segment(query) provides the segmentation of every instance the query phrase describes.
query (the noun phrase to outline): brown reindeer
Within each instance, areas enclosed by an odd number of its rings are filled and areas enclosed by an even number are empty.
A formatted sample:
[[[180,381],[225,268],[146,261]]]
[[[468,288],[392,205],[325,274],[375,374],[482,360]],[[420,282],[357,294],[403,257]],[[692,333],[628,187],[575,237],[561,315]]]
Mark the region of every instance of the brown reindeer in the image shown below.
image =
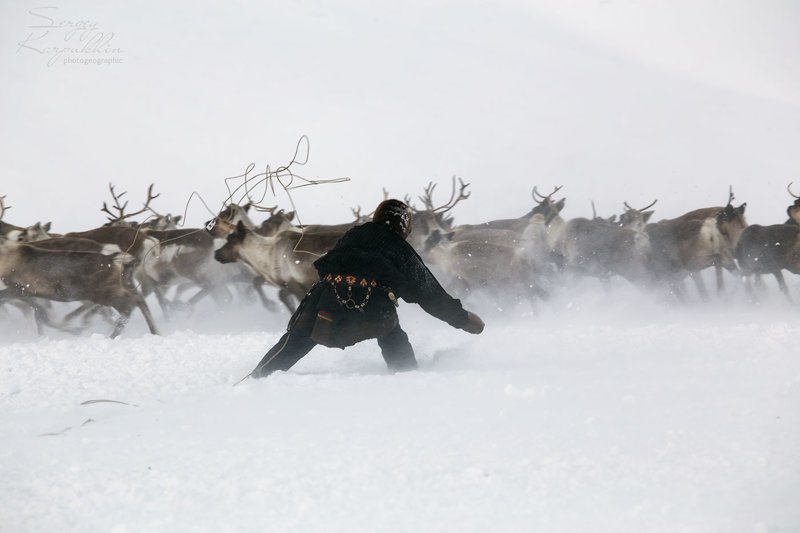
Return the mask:
[[[166,291],[169,286],[178,284],[187,280],[201,289],[185,303],[191,307],[209,294],[219,303],[229,303],[233,297],[224,282],[234,274],[213,259],[214,249],[214,238],[203,228],[190,228],[163,230],[145,228],[141,231],[149,237],[155,238],[159,243],[159,253],[163,259],[151,268],[151,274],[162,290]]]
[[[220,263],[244,262],[269,283],[279,288],[279,298],[290,311],[294,312],[295,306],[291,299],[292,295],[299,301],[318,278],[313,262],[333,247],[343,233],[305,233],[299,230],[288,230],[269,237],[261,236],[245,226],[244,222],[240,220],[237,224],[235,231],[228,236],[225,244],[215,252],[214,256]]]
[[[700,271],[712,266],[738,272],[734,257],[736,246],[747,224],[744,214],[746,207],[746,203],[734,208],[732,204],[734,197],[731,189],[727,205],[723,207],[704,208],[692,211],[674,219],[664,220],[657,223],[647,225],[646,230],[650,240],[649,273],[654,281],[666,282],[672,291],[678,298],[683,299],[682,279],[687,275],[692,278],[702,299],[708,299],[708,293]],[[721,274],[718,274],[718,289],[722,287]]]
[[[157,283],[158,273],[158,264],[161,260],[158,240],[148,236],[141,230],[127,226],[111,225],[80,232],[67,232],[64,237],[89,239],[104,244],[117,245],[122,251],[135,257],[134,270],[134,277],[139,284],[145,297],[154,293],[164,314],[168,318],[170,303]]]
[[[646,272],[646,263],[650,247],[649,238],[645,230],[646,224],[654,211],[648,211],[658,200],[638,210],[624,203],[625,211],[618,224],[594,215],[593,219],[581,218],[572,219],[565,223],[561,250],[565,268],[581,275],[597,277],[606,282],[612,275],[617,275],[633,283],[638,283],[644,280]]]
[[[128,321],[133,308],[140,308],[152,334],[158,333],[146,303],[133,284],[133,256],[122,253],[110,256],[97,253],[47,250],[31,245],[6,241],[0,245],[0,300],[15,298],[25,301],[31,298],[42,298],[61,302],[88,301],[116,309],[120,313],[111,336],[117,337]]]
[[[721,293],[724,289],[723,267],[729,269],[730,264],[728,258],[734,255],[738,239],[747,224],[744,218],[745,203],[737,208],[733,208],[732,203],[735,198],[730,186],[727,205],[696,209],[677,217],[672,221],[704,221],[711,217],[718,218],[718,227],[723,237],[725,261],[728,265],[727,267],[720,261],[714,263],[717,292]],[[689,274],[695,282],[701,295],[708,294],[699,273]]]
[[[235,203],[231,203],[224,206],[216,216],[205,224],[206,230],[216,239],[226,239],[231,233],[235,231],[240,220],[247,229],[255,229],[256,225],[249,217],[249,211],[253,205],[249,203],[241,206]]]
[[[236,231],[237,225],[241,222],[244,227],[260,235],[267,237],[272,236],[283,230],[298,229],[292,223],[294,213],[287,214],[281,211],[274,213],[278,206],[255,208],[270,214],[268,219],[258,226],[250,219],[249,212],[254,206],[250,203],[243,205],[232,203],[224,206],[216,216],[205,224],[205,228],[214,240],[215,249],[222,247],[225,243],[229,235]],[[240,272],[236,274],[235,279],[242,280],[254,288],[263,306],[271,311],[276,307],[274,302],[268,298],[264,291],[263,286],[269,281],[242,261]]]

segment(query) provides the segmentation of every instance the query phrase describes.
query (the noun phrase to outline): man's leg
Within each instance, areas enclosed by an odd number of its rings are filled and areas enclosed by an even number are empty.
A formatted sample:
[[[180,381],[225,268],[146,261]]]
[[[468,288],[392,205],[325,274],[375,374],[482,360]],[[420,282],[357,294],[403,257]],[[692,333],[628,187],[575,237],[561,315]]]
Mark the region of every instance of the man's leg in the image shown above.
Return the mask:
[[[252,378],[260,378],[265,377],[276,371],[284,371],[289,369],[311,350],[317,344],[307,336],[296,332],[289,331],[283,335],[279,341],[270,349],[250,375]]]
[[[398,324],[393,330],[386,335],[377,339],[379,345],[388,368],[393,371],[405,371],[417,369],[417,362],[415,358],[413,349],[408,340],[408,336]]]

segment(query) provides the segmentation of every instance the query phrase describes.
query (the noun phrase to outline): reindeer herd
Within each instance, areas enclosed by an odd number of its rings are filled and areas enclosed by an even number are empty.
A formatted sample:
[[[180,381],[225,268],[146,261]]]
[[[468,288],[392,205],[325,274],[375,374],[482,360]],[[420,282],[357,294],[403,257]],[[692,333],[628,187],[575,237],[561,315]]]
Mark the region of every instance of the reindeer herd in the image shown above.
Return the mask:
[[[292,311],[318,277],[312,263],[332,247],[348,229],[371,218],[354,210],[355,220],[339,225],[298,225],[292,211],[229,203],[202,228],[179,227],[180,217],[158,215],[150,205],[157,196],[150,185],[142,209],[126,214],[127,202],[109,186],[114,205],[101,207],[109,221],[102,227],[80,232],[51,233],[49,223],[18,226],[7,222],[4,197],[0,197],[0,317],[18,311],[33,318],[41,335],[45,326],[77,333],[92,325],[96,317],[113,323],[112,338],[120,334],[135,308],[140,311],[153,335],[159,331],[146,299],[154,297],[165,320],[177,309],[191,310],[199,301],[210,297],[219,306],[229,305],[238,295],[257,295],[262,305],[271,312],[280,309],[263,289],[273,287],[285,309]],[[460,298],[485,297],[500,307],[545,299],[577,276],[598,278],[605,284],[616,276],[642,288],[665,291],[681,301],[687,297],[684,280],[691,277],[701,298],[709,298],[702,271],[714,267],[718,292],[724,290],[724,269],[741,279],[752,298],[757,297],[751,278],[762,287],[760,275],[773,274],[786,298],[791,298],[782,270],[800,274],[800,197],[787,188],[793,199],[786,222],[769,226],[747,225],[744,204],[735,207],[732,189],[726,204],[696,209],[676,218],[651,223],[655,201],[640,209],[625,203],[621,216],[564,219],[561,215],[567,200],[558,197],[561,186],[544,195],[534,186],[530,211],[517,218],[487,221],[480,224],[456,224],[452,214],[456,205],[469,198],[468,184],[453,179],[450,200],[438,206],[433,200],[436,184],[428,184],[416,206],[409,195],[404,200],[413,207],[413,231],[408,239],[451,293]],[[249,216],[256,210],[269,215],[258,225]],[[147,214],[145,222],[135,222],[132,218]],[[78,302],[69,307],[60,302]]]

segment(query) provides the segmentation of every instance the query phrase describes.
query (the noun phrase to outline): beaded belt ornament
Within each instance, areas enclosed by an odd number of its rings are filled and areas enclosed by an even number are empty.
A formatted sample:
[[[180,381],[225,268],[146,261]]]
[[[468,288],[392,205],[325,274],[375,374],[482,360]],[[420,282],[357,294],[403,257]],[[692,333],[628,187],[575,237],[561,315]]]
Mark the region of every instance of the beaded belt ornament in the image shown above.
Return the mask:
[[[328,273],[321,279],[330,283],[333,288],[335,297],[339,303],[347,309],[356,310],[363,312],[363,308],[366,306],[370,299],[372,289],[378,286],[377,281],[358,276],[349,275],[333,274]],[[367,290],[362,302],[357,304],[353,297],[352,290],[353,286],[358,286]],[[337,285],[346,285],[347,289],[346,297],[342,297],[337,290]]]

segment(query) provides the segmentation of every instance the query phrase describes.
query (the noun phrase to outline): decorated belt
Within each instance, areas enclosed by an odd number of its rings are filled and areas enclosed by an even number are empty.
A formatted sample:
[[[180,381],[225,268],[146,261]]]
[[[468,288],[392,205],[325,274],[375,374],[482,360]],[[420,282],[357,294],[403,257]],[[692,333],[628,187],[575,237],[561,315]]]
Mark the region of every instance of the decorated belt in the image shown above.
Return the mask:
[[[376,280],[354,275],[333,274],[329,273],[322,277],[322,280],[340,285],[345,285],[349,287],[358,286],[365,288],[369,287],[374,288],[380,284]]]
[[[360,276],[327,273],[321,280],[331,283],[337,301],[346,309],[363,312],[364,307],[368,304],[373,289],[379,286],[378,281]],[[360,287],[367,290],[360,302],[356,301],[352,292],[353,287]],[[342,296],[337,289],[337,286],[346,286],[346,295]]]

